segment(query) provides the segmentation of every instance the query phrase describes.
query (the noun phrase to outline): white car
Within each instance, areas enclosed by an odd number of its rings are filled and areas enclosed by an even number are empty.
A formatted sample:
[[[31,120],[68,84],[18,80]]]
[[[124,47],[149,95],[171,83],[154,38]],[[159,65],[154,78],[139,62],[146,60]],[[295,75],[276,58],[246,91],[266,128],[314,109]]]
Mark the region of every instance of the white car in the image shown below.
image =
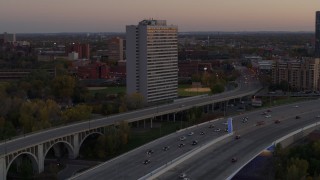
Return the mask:
[[[228,122],[223,122],[225,123],[221,123],[224,125],[228,125]]]
[[[181,173],[179,176],[180,179],[182,179],[186,178],[187,175],[185,173]]]
[[[184,136],[180,137],[180,141],[184,141],[186,138],[187,137]]]
[[[264,117],[268,118],[271,118],[271,115],[269,114]]]
[[[217,132],[220,132],[222,130],[218,128],[213,131]]]
[[[292,107],[297,108],[300,106],[296,105]]]
[[[190,132],[189,131],[188,136],[192,136],[194,133],[195,132]]]

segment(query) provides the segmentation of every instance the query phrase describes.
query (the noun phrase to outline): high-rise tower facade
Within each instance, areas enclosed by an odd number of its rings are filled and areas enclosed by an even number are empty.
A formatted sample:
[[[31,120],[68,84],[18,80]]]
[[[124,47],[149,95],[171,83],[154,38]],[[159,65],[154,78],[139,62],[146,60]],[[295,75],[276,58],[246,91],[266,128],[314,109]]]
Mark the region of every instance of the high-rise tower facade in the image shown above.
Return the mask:
[[[315,25],[316,27],[315,30],[316,28],[315,32],[316,30],[315,35],[315,56],[316,58],[320,58],[320,11],[317,11],[316,14],[316,21]]]
[[[127,77],[127,93],[129,94],[137,92],[143,95],[145,102],[154,102],[177,98],[178,78],[178,59],[177,34],[178,30],[177,26],[171,25],[167,25],[165,20],[143,20],[137,25],[128,25],[126,28],[126,37]]]

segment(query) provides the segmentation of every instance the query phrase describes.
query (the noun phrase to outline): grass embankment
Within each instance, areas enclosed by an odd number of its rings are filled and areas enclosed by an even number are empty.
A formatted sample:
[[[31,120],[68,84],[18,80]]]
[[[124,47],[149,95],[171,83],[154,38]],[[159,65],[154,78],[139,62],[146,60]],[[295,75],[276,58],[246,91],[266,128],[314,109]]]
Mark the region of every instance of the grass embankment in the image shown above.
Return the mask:
[[[315,97],[264,97],[263,99],[262,97],[263,104],[262,108],[264,108],[274,106],[278,106],[287,104],[291,104],[292,103],[304,101],[316,99]]]
[[[178,96],[181,97],[185,97],[201,95],[206,94],[211,94],[211,91],[207,91],[206,92],[207,88],[192,88],[192,85],[186,84],[182,85],[179,85],[178,88]]]

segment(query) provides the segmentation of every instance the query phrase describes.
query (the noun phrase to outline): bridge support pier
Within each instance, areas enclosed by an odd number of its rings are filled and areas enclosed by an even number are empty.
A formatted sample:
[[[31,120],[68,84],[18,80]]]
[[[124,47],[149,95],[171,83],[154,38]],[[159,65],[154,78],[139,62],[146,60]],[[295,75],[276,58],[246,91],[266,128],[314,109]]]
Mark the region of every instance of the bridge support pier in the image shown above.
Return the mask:
[[[1,157],[0,160],[0,179],[1,179],[5,180],[6,178],[7,173],[7,169],[5,159],[5,157]]]
[[[173,120],[175,123],[176,119],[176,113],[173,113]]]
[[[151,118],[150,123],[150,128],[153,128],[153,118]]]
[[[144,120],[144,128],[146,128],[146,120],[144,118],[143,122]]]
[[[211,111],[214,112],[214,103],[212,103],[212,107]]]
[[[37,156],[38,160],[38,173],[40,173],[44,171],[44,159],[43,148],[43,144],[40,144],[37,146],[38,150],[38,158]]]
[[[74,145],[73,149],[74,147],[73,152],[73,154],[69,154],[69,158],[72,159],[76,159],[79,155],[79,149],[80,151],[79,142],[79,134],[77,133],[78,134],[74,134],[73,137],[73,147]]]

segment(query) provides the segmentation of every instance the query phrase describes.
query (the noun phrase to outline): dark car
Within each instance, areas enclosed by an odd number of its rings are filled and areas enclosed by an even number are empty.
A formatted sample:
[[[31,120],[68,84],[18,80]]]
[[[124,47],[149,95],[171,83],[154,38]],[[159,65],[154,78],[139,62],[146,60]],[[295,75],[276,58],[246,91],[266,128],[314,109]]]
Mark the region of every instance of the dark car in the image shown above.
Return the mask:
[[[275,124],[279,124],[280,122],[280,120],[275,120],[274,122]]]
[[[200,135],[204,135],[206,133],[202,131],[201,130]]]
[[[235,157],[234,156],[231,160],[232,164],[233,163],[237,162],[237,158]]]
[[[170,147],[168,146],[166,146],[162,148],[164,149],[162,150],[166,151],[170,149]]]
[[[148,158],[147,160],[143,161],[143,165],[144,163],[145,165],[150,163],[151,162]]]
[[[264,125],[265,123],[265,121],[258,121],[257,124],[257,126]]]
[[[198,143],[197,139],[196,141],[195,139],[192,143],[192,145],[197,145]]]
[[[214,128],[215,126],[211,124],[209,127],[210,128]]]
[[[237,138],[237,140],[241,138],[241,136],[240,135],[236,135],[235,138],[236,140]]]
[[[177,146],[180,148],[181,148],[185,146],[185,145],[186,144],[182,143]]]
[[[150,151],[149,149],[146,153],[149,155],[153,154],[154,152],[154,151],[150,149]]]
[[[299,116],[294,117],[297,119],[298,119],[302,118]]]

